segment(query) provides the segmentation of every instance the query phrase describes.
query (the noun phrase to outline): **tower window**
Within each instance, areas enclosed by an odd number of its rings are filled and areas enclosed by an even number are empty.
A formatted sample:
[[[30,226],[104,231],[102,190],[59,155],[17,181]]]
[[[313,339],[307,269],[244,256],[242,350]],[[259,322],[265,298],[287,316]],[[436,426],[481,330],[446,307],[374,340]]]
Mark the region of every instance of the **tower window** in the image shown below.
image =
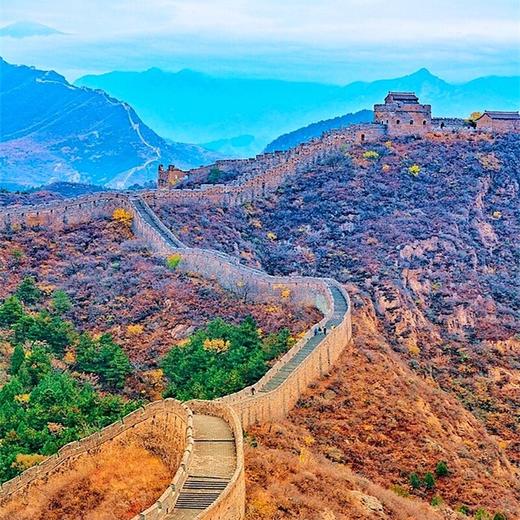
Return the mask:
[[[362,142],[365,140],[365,134],[361,134],[360,138]]]
[[[413,125],[413,120],[410,120],[410,125]]]
[[[400,124],[400,120],[398,118],[396,121],[397,126],[398,125]]]
[[[426,120],[423,120],[423,125],[426,126],[427,122]]]

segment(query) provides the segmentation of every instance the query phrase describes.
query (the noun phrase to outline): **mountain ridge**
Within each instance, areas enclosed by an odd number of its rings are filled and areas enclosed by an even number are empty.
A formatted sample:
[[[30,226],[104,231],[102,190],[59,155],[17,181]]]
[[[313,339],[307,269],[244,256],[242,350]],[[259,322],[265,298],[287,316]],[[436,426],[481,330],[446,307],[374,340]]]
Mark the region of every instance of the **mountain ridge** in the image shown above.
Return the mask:
[[[86,182],[118,188],[155,179],[157,166],[161,162],[174,163],[181,167],[187,168],[208,163],[218,159],[219,155],[195,145],[167,141],[145,125],[131,106],[102,91],[72,85],[61,75],[54,71],[42,71],[33,67],[11,65],[1,58],[2,83],[0,93],[2,124],[0,139],[0,183],[30,186],[57,181]]]

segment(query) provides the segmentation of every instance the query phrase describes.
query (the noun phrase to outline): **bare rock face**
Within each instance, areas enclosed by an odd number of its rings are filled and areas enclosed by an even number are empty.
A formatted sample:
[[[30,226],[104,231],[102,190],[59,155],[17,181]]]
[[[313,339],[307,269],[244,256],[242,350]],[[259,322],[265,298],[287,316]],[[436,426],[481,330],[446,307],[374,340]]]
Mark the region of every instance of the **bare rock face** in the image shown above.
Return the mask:
[[[375,518],[379,518],[384,519],[388,518],[384,511],[383,505],[376,497],[364,494],[358,491],[350,491],[351,495],[363,506],[363,508]]]

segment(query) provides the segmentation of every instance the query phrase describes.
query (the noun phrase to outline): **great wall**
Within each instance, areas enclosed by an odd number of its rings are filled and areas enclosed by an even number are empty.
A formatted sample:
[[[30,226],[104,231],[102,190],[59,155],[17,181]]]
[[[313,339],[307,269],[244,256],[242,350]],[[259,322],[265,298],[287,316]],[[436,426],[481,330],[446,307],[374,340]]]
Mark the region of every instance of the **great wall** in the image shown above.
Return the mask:
[[[0,228],[46,226],[60,227],[110,216],[115,208],[123,207],[133,213],[133,234],[145,242],[152,251],[161,256],[179,254],[181,258],[179,268],[218,282],[223,287],[253,301],[289,300],[298,305],[314,305],[325,317],[315,325],[253,386],[213,401],[192,401],[183,404],[170,399],[152,403],[93,435],[63,447],[57,454],[1,486],[0,503],[16,494],[27,497],[31,485],[62,470],[82,453],[94,453],[102,444],[116,438],[146,420],[157,426],[158,434],[171,440],[170,464],[176,466],[176,473],[169,486],[153,505],[133,520],[185,519],[238,520],[245,516],[244,454],[242,430],[257,422],[267,422],[283,418],[310,384],[328,372],[334,365],[351,338],[351,309],[348,295],[341,285],[332,279],[300,277],[275,277],[240,264],[239,260],[217,251],[186,247],[161,221],[150,206],[166,201],[201,201],[227,205],[244,204],[275,190],[285,179],[330,153],[363,141],[374,141],[389,134],[386,124],[358,125],[332,132],[284,153],[263,154],[254,160],[220,161],[215,165],[193,170],[190,175],[210,172],[211,168],[238,171],[235,180],[226,185],[204,185],[196,189],[169,189],[176,169],[160,170],[159,189],[136,193],[103,193],[39,206],[6,208],[0,212]],[[460,120],[454,121],[442,130],[460,131]],[[518,130],[515,117],[514,130]]]

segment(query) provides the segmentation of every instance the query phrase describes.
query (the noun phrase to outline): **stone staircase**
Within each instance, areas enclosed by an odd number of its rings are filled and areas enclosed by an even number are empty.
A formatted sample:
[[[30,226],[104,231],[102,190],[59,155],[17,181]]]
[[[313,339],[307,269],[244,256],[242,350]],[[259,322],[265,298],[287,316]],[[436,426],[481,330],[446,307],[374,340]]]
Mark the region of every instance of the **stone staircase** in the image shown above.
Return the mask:
[[[325,325],[326,332],[322,331],[316,331],[315,335],[310,338],[302,349],[301,349],[276,373],[274,377],[261,387],[257,389],[260,392],[269,392],[275,389],[285,381],[289,376],[305,359],[324,338],[326,334],[334,327],[340,324],[343,319],[348,307],[347,303],[343,295],[336,286],[329,285],[334,302],[334,313]]]
[[[194,447],[188,477],[182,488],[174,510],[167,518],[171,520],[186,520],[195,519],[204,510],[211,506],[228,484],[236,468],[235,439],[227,422],[218,417],[196,413],[193,418],[194,438]]]

